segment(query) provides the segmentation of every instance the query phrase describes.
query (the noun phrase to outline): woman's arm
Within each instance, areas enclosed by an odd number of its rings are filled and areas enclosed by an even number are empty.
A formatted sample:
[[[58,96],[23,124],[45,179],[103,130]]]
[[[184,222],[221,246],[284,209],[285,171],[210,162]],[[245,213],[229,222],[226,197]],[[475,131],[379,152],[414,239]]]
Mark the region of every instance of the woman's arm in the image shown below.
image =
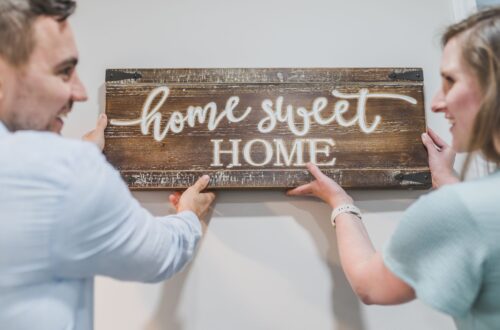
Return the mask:
[[[384,305],[405,303],[415,298],[414,290],[407,284],[394,275],[384,264],[381,253],[375,250],[363,224],[355,215],[347,213],[343,213],[336,217],[336,231],[339,253],[342,267],[351,286],[361,300],[366,304],[377,304]]]
[[[415,298],[414,290],[408,285],[397,277],[385,266],[381,254],[375,250],[363,224],[358,217],[349,213],[342,213],[336,217],[336,231],[341,265],[352,288],[365,304],[397,304],[406,302]],[[318,167],[312,164],[308,164],[308,169],[315,178],[312,182],[298,187],[288,192],[289,195],[313,195],[325,201],[333,208],[346,204],[352,204],[353,200],[339,185],[321,172]]]

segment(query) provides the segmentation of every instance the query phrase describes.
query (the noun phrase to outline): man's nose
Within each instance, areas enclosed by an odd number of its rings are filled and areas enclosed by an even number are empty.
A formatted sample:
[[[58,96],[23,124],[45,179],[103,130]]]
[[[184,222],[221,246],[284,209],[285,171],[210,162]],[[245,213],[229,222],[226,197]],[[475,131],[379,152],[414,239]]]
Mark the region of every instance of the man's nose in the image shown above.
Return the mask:
[[[79,77],[75,72],[74,78],[73,76],[72,93],[72,100],[78,102],[82,102],[87,100],[88,96],[86,90]]]
[[[444,111],[446,107],[444,95],[442,90],[439,90],[434,96],[431,105],[431,110],[434,112],[440,112]]]

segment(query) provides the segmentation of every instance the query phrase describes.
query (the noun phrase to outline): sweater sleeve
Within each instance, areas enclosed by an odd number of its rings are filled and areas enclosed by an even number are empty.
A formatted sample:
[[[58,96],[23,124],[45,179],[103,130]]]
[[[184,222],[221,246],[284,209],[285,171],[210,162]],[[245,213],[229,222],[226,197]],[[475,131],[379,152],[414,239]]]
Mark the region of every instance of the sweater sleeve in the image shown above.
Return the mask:
[[[383,252],[384,262],[391,271],[414,289],[418,298],[435,308],[456,317],[462,316],[470,309],[478,294],[482,281],[484,264],[486,259],[486,248],[482,241],[480,231],[456,192],[452,186],[442,188],[420,199],[408,209],[391,239],[385,247]]]

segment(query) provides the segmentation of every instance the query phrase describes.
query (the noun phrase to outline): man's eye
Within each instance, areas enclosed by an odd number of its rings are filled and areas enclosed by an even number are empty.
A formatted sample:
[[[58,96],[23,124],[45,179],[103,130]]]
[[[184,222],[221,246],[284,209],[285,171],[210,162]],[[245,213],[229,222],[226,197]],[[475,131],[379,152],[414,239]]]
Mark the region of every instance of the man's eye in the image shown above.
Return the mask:
[[[67,67],[69,68],[65,68],[60,71],[60,75],[65,79],[69,79],[70,78],[73,71],[73,68],[71,67]]]

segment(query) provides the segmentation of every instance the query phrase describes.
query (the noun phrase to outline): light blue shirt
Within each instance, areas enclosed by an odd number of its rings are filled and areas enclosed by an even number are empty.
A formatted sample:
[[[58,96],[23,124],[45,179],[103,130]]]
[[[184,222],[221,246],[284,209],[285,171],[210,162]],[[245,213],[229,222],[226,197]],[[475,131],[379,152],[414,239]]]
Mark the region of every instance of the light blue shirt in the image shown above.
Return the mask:
[[[167,217],[154,217],[133,198],[117,171],[110,166],[96,146],[90,143],[65,139],[53,133],[22,131],[11,134],[0,121],[0,330],[53,330],[66,329],[86,330],[93,328],[93,276],[98,275],[109,276],[121,280],[156,282],[167,278],[181,269],[191,259],[201,232],[201,226],[195,214],[190,211]]]
[[[435,308],[453,317],[458,329],[479,330],[500,329],[500,170],[484,178],[468,182],[446,186],[426,196],[422,197],[408,210],[384,251],[384,262],[390,270],[414,289],[418,298]]]

